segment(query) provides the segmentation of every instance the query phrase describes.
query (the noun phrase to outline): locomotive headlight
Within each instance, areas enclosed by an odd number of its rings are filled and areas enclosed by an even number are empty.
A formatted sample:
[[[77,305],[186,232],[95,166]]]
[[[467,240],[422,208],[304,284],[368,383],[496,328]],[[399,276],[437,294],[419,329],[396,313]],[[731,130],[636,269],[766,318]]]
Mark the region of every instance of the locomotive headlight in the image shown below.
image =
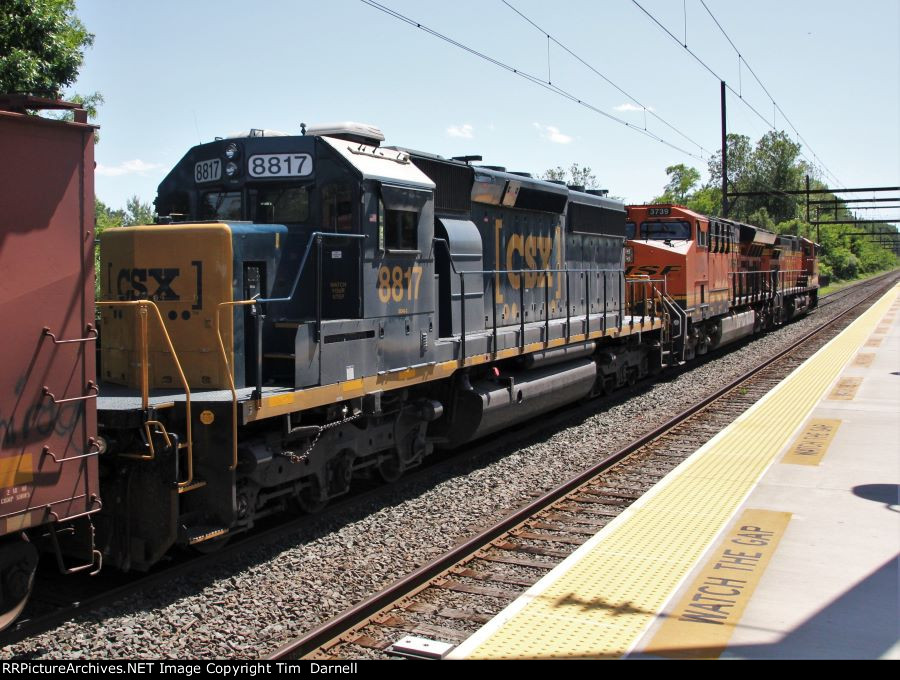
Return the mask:
[[[634,251],[632,246],[626,246],[624,250],[625,264],[632,264],[634,257]]]
[[[225,165],[225,172],[228,177],[233,177],[237,176],[239,169],[236,163],[230,162]]]
[[[225,147],[224,154],[227,160],[233,160],[238,157],[239,153],[239,147],[234,143],[230,143]]]

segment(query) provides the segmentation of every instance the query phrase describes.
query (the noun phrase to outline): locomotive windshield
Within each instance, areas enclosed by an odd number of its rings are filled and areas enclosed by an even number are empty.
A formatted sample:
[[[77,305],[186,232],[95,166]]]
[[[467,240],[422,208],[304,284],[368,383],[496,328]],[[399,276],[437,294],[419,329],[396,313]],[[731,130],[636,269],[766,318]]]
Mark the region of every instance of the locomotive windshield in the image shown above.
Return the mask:
[[[651,221],[641,223],[641,234],[640,238],[644,239],[663,240],[691,240],[691,226],[689,222],[685,221]]]
[[[241,192],[218,192],[214,191],[204,193],[201,199],[199,209],[201,220],[242,220],[242,207]]]
[[[266,186],[259,189],[256,196],[256,222],[261,223],[288,223],[305,222],[309,216],[309,187],[285,186]]]

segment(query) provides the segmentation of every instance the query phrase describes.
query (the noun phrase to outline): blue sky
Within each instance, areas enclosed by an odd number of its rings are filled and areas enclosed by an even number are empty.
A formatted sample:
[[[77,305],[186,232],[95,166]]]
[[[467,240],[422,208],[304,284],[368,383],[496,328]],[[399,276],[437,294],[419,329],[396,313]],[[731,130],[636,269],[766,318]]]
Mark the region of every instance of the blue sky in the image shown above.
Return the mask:
[[[97,39],[88,51],[75,92],[101,92],[106,100],[100,110],[101,140],[97,148],[97,196],[109,205],[120,208],[132,194],[150,202],[161,179],[192,145],[253,126],[299,133],[299,124],[351,120],[376,124],[385,132],[387,143],[445,155],[482,154],[486,163],[534,173],[574,163],[591,167],[604,188],[630,202],[644,202],[663,190],[666,166],[684,162],[705,171],[707,155],[720,144],[719,82],[658,27],[630,0],[561,1],[508,0],[545,31],[538,31],[500,0],[456,0],[452,2],[381,0],[383,4],[486,55],[553,84],[602,111],[643,128],[644,110],[553,43],[548,59],[548,33],[679,131],[647,116],[648,129],[685,151],[667,146],[355,0],[308,2],[301,0],[158,0],[152,3],[77,0],[78,15]],[[706,4],[805,141],[804,152],[827,166],[830,186],[900,185],[900,3],[895,0],[753,0],[706,0]],[[687,11],[687,44],[769,122],[729,95],[729,130],[757,139],[774,125],[796,135],[738,58],[699,0],[637,0],[683,41]]]

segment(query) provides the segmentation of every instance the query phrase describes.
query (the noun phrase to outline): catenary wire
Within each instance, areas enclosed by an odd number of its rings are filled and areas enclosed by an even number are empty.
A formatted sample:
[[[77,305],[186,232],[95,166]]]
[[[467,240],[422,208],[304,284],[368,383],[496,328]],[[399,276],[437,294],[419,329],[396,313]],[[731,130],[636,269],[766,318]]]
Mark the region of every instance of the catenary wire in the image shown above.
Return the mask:
[[[712,155],[710,151],[660,116],[604,74],[555,37],[549,33],[507,0],[502,0],[504,4],[517,14],[524,20],[547,37],[551,41],[591,71],[624,96],[628,98],[647,113],[659,121],[686,140],[699,148],[703,152]]]
[[[718,80],[725,83],[725,87],[733,94],[768,127],[774,130],[776,129],[772,122],[730,85],[720,75],[685,44],[680,41],[670,30],[636,0],[630,0],[637,7],[675,42],[682,47],[706,70]],[[817,165],[800,150],[800,154],[812,167]],[[821,166],[840,184],[842,183],[820,162]],[[745,59],[743,64],[750,68]],[[799,138],[805,142],[797,132]],[[787,119],[782,110],[782,115]]]
[[[559,95],[577,104],[611,120],[691,157],[701,161],[707,160],[702,157],[669,141],[658,135],[611,114],[597,107],[569,92],[539,77],[512,66],[466,45],[412,19],[393,9],[373,0],[360,0],[361,2],[394,18],[408,24],[505,70]]]
[[[806,147],[826,172],[836,181],[839,186],[844,185],[837,177],[821,160],[793,123],[791,121],[744,57],[724,28],[709,8],[704,0],[699,1],[734,50],[738,57],[740,67],[740,61],[744,64],[765,93],[772,102],[774,107],[782,116],[797,136],[806,146]]]

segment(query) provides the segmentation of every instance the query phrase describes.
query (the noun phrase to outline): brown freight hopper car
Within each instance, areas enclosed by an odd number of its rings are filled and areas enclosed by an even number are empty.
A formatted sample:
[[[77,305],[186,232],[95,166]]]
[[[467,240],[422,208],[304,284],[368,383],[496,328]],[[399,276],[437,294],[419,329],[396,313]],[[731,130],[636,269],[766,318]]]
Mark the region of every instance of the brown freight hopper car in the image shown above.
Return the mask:
[[[0,204],[0,317],[6,320],[1,343],[3,356],[0,365],[0,629],[10,624],[23,609],[31,589],[39,552],[50,551],[64,573],[98,569],[100,554],[94,550],[91,515],[100,509],[96,432],[96,401],[93,248],[94,234],[94,126],[87,125],[85,112],[75,105],[19,96],[0,96]],[[75,109],[75,122],[51,120],[27,113],[37,109]]]

